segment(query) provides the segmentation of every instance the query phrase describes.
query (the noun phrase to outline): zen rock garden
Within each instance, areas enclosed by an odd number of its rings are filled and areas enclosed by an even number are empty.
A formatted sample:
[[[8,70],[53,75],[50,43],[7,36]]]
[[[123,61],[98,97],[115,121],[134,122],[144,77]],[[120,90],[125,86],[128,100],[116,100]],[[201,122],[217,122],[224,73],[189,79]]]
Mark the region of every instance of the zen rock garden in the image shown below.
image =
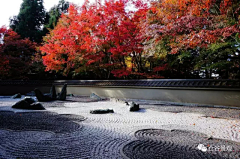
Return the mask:
[[[111,108],[107,108],[109,109],[99,109],[91,110],[90,113],[93,114],[103,114],[110,113],[114,113],[114,110]],[[129,108],[129,110],[130,112],[139,111],[139,104],[137,104],[134,102],[128,102],[130,103],[126,102],[126,104]]]
[[[39,110],[45,110],[45,109],[40,102],[46,102],[57,100],[62,100],[62,101],[66,100],[67,90],[67,84],[64,84],[64,85],[59,95],[57,97],[55,86],[53,85],[50,90],[50,93],[43,94],[40,90],[36,88],[34,91],[37,99],[39,102],[36,102],[33,98],[27,97],[19,101],[12,106],[12,108],[19,109]],[[19,98],[21,98],[21,94],[19,93],[11,97],[14,99]]]
[[[113,98],[105,100],[94,92],[94,93],[88,96],[67,95],[67,85],[64,85],[60,93],[56,92],[55,87],[51,88],[49,93],[43,93],[38,89],[34,90],[36,96],[16,98],[0,98],[0,158],[8,159],[21,158],[121,158],[154,159],[162,158],[166,159],[179,158],[189,159],[196,158],[240,158],[240,135],[239,137],[240,123],[239,118],[240,110],[216,108],[202,108],[167,105],[158,105],[156,101],[147,101],[136,99],[126,99],[122,100]],[[207,145],[216,146],[223,145],[227,149],[220,151],[209,151],[205,152]],[[217,113],[214,117],[210,117],[213,113]],[[18,93],[15,97],[21,97]]]
[[[109,109],[99,109],[91,110],[90,113],[93,114],[103,114],[110,113],[114,113],[114,110],[111,108],[107,108]],[[137,104],[134,102],[125,102],[125,104],[129,107],[129,111],[131,112],[135,111],[139,111],[139,104]],[[94,93],[93,92],[90,96],[90,98],[101,100],[102,100],[104,99],[100,97]],[[119,100],[120,99],[116,100],[119,101]]]
[[[34,91],[37,98],[39,102],[44,102],[58,100],[62,100],[62,101],[66,100],[67,92],[67,84],[64,84],[64,85],[59,95],[57,97],[56,93],[55,86],[53,85],[50,90],[50,93],[46,94],[43,94],[40,90],[36,88]]]
[[[58,100],[64,101],[66,100],[67,92],[67,84],[64,84],[64,85],[61,90],[61,92],[57,95],[55,87],[53,84],[50,90],[50,93],[46,93],[44,94],[37,88],[34,89],[34,93],[38,101],[37,103],[33,98],[29,97],[25,97],[25,98],[19,101],[12,106],[12,108],[19,109],[39,110],[45,110],[45,109],[41,103],[38,102],[48,102]],[[114,113],[114,111],[112,108],[102,109],[104,108],[100,108],[98,109],[90,110],[90,113],[93,114],[99,114]],[[129,108],[129,110],[130,112],[139,110],[139,104],[138,104],[134,102],[125,102],[125,103]],[[95,99],[100,101],[105,99],[93,93],[91,95],[90,93],[90,98]],[[15,99],[20,98],[23,96],[19,93],[11,97],[11,98]],[[73,97],[75,95],[71,94],[69,96]]]

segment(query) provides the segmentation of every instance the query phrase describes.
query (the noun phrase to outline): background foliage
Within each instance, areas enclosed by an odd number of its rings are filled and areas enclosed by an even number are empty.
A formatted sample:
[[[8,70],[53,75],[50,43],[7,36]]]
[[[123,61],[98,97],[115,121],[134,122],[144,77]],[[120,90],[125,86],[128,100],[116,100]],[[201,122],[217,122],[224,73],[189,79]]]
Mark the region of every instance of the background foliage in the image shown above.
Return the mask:
[[[237,0],[170,0],[152,1],[146,2],[139,0],[104,0],[104,2],[99,0],[94,3],[90,3],[86,0],[82,6],[77,6],[61,0],[58,5],[53,7],[47,14],[42,5],[42,1],[28,0],[24,0],[19,15],[15,17],[11,20],[11,28],[24,38],[28,38],[32,41],[37,42],[35,51],[31,51],[32,61],[32,66],[27,63],[30,67],[32,72],[39,75],[34,78],[39,78],[92,79],[112,79],[165,78],[214,78],[239,79],[240,74],[239,70],[240,50],[240,2]],[[9,56],[4,56],[10,52],[5,49],[1,55],[4,59],[0,66],[6,68],[1,71],[2,77],[7,78],[6,73],[10,68],[9,63]],[[30,24],[29,19],[34,18],[29,16],[34,16],[39,21]],[[126,10],[130,6],[134,7],[133,11]],[[8,44],[4,37],[4,45]]]

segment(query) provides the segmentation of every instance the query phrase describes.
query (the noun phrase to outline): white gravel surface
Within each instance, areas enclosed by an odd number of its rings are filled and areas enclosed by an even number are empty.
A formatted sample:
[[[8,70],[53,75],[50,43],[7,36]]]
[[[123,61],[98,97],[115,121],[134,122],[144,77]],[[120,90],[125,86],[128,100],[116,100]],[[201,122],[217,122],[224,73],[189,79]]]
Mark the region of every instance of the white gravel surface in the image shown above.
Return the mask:
[[[26,140],[21,144],[17,142],[22,151],[22,146],[26,148],[29,145],[39,144],[39,148],[42,145],[37,142],[46,140],[53,141],[53,135],[54,137],[54,142],[61,138],[63,142],[69,140],[71,143],[66,144],[60,143],[58,148],[62,153],[58,154],[60,158],[69,157],[74,154],[70,150],[66,150],[70,146],[67,144],[78,145],[82,144],[87,145],[80,153],[82,155],[73,157],[74,158],[122,158],[121,151],[122,147],[127,143],[135,139],[134,134],[137,130],[145,129],[186,130],[193,131],[205,134],[210,137],[221,139],[229,140],[240,143],[240,119],[205,118],[203,114],[191,113],[179,113],[161,112],[148,109],[142,109],[137,112],[129,112],[128,108],[124,103],[108,101],[88,102],[76,102],[72,101],[62,102],[57,101],[55,102],[50,102],[42,103],[46,110],[36,112],[53,112],[59,114],[66,114],[79,115],[85,117],[85,121],[75,123],[80,123],[84,126],[81,130],[70,133],[51,135],[55,133],[39,130],[34,134],[42,138],[36,141],[35,139],[33,131],[17,131],[0,129],[0,135],[17,136],[17,141]],[[7,111],[11,111],[16,113],[33,112],[37,111],[16,109],[11,108],[12,105],[21,99],[0,98],[0,112]],[[12,145],[5,145],[0,143],[0,158],[13,158],[17,157],[18,155],[7,149],[11,148],[16,151],[17,147]],[[54,156],[55,152],[46,152],[41,147],[38,152],[27,153],[26,155],[19,153],[21,157],[31,156],[33,157],[45,157],[50,158]],[[90,110],[97,109],[100,108],[112,108],[115,113],[105,114],[89,114]],[[29,134],[30,138],[25,135],[18,133],[24,133]],[[10,139],[8,139],[9,142],[14,142]],[[56,149],[56,144],[52,146]]]

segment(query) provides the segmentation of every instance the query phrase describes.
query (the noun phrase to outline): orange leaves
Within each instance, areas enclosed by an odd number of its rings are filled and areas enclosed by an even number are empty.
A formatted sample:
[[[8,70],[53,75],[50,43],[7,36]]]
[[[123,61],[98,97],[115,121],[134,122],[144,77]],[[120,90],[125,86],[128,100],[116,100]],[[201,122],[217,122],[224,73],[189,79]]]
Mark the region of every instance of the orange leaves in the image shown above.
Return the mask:
[[[145,63],[150,54],[164,54],[165,58],[167,53],[176,54],[189,49],[194,49],[197,47],[207,47],[209,44],[225,40],[240,30],[235,26],[230,26],[229,21],[226,15],[214,10],[216,0],[164,0],[151,2],[149,6],[141,0],[105,0],[103,5],[98,0],[94,4],[86,0],[82,7],[71,5],[68,14],[63,15],[56,27],[45,39],[44,45],[40,49],[45,56],[42,58],[48,70],[61,70],[65,69],[74,70],[81,70],[80,67],[87,65],[93,71],[95,70],[106,73],[110,76],[110,71],[115,77],[136,76],[142,76],[147,69],[149,74],[164,70],[166,66],[159,66],[159,63],[165,63],[165,61],[158,61],[157,65],[153,60],[146,70]],[[129,2],[136,6],[136,11],[127,12],[126,7]],[[231,4],[232,0],[219,0],[218,8],[221,3],[228,8]],[[126,62],[127,57],[132,60]]]
[[[175,20],[183,16],[189,15],[190,16],[198,16],[207,17],[209,12],[209,9],[214,5],[215,1],[216,0],[163,0],[158,3],[153,3],[156,8],[156,13],[163,23],[166,24]]]
[[[175,47],[174,49],[173,47],[170,53],[171,54],[177,54],[179,50],[179,48]]]
[[[235,26],[230,26],[232,27],[226,27],[221,29],[211,30],[202,30],[199,32],[192,32],[191,34],[180,36],[176,38],[176,42],[178,43],[177,47],[186,49],[189,48],[194,48],[198,46],[201,47],[205,47],[210,44],[217,42],[215,41],[223,40],[231,36],[235,33],[236,33],[240,32],[240,29]]]
[[[228,8],[232,5],[232,0],[222,0],[220,6],[220,10],[222,14],[226,14],[228,12]]]
[[[159,31],[164,34],[172,35],[179,34],[189,34],[191,32],[200,30],[206,26],[209,25],[209,20],[208,22],[207,18],[202,17],[198,17],[186,15],[187,16],[182,16],[182,17],[177,19],[173,22],[171,22],[162,27],[161,28]]]
[[[213,0],[179,0],[179,7],[180,11],[186,11],[191,14],[189,15],[194,15],[199,16],[204,14],[207,13],[211,6],[215,1]]]
[[[84,70],[77,68],[84,65],[92,71],[98,71],[107,72],[109,78],[111,72],[116,77],[122,77],[129,76],[130,74],[138,76],[143,76],[145,70],[142,67],[141,60],[143,53],[143,44],[149,36],[146,34],[148,6],[142,0],[134,1],[133,4],[138,7],[136,12],[126,12],[126,4],[133,2],[129,0],[119,0],[115,1],[111,0],[110,1],[106,0],[103,6],[100,2],[90,4],[87,0],[82,7],[70,6],[68,14],[62,16],[57,25],[45,39],[44,45],[40,49],[42,53],[46,55],[42,58],[47,70],[55,70],[60,71],[68,69],[75,70]],[[131,68],[126,65],[126,59],[131,56]],[[156,9],[152,8],[155,13]]]
[[[234,16],[234,18],[238,17],[239,13],[240,7],[234,7],[232,0],[222,0],[218,1],[218,3],[214,0],[161,0],[163,1],[153,3],[156,9],[157,18],[152,18],[156,24],[159,24],[160,28],[158,31],[159,36],[155,41],[157,44],[158,40],[166,39],[170,39],[167,44],[171,49],[170,53],[173,54],[179,53],[183,50],[189,49],[189,48],[193,49],[197,47],[206,47],[210,44],[217,42],[224,42],[228,38],[235,34],[240,32],[239,26],[235,25],[229,23],[229,16]],[[221,7],[225,12],[220,13]],[[236,15],[229,15],[230,11]],[[239,4],[238,2],[234,2],[235,5]],[[150,20],[149,23],[153,23]],[[149,16],[152,17],[151,13]]]

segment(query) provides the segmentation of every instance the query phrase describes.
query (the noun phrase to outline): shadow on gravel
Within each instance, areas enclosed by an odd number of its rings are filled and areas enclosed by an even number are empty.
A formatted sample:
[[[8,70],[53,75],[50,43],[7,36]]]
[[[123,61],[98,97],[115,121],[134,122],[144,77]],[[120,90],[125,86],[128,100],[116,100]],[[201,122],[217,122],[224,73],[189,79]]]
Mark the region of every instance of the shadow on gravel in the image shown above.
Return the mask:
[[[0,129],[7,129],[19,131],[40,130],[51,131],[55,133],[65,133],[72,132],[78,130],[82,128],[82,125],[75,122],[80,122],[86,119],[82,116],[66,114],[64,115],[60,115],[56,113],[46,112],[26,112],[16,113],[8,111],[1,111],[0,114]]]
[[[186,106],[178,106],[154,105],[141,105],[142,108],[149,109],[156,111],[163,112],[180,113],[185,113],[183,112],[190,113],[194,113],[203,114],[203,116],[215,118],[224,118],[228,119],[229,118],[240,119],[240,109],[235,109],[213,108],[204,107]]]
[[[228,141],[216,139],[207,140],[207,136],[203,134],[191,131],[176,130],[168,131],[170,130],[152,129],[143,129],[145,130],[140,130],[135,133],[136,140],[129,143],[123,147],[122,152],[124,155],[132,159],[150,159],[148,158],[155,159],[188,159],[215,158],[219,159],[226,158],[240,158],[240,143],[235,143]],[[206,152],[202,151],[197,148],[199,144],[203,144],[207,150]]]
[[[145,129],[135,132],[135,136],[138,140],[132,140],[133,136],[121,129],[114,123],[111,127],[107,124],[86,124],[81,127],[81,121],[83,121],[84,117],[77,115],[65,114],[61,115],[49,112],[20,113],[7,112],[0,112],[0,158],[121,158],[126,157],[140,159],[161,159],[173,159],[228,158],[239,158],[239,152],[224,152],[203,152],[197,149],[198,144],[217,146],[219,145],[232,146],[233,150],[240,150],[239,144],[229,142],[228,141],[214,139],[208,141],[206,135],[190,131],[153,129]],[[59,134],[52,136],[43,130],[54,132]],[[10,132],[1,129],[9,129],[21,132]],[[30,132],[23,132],[26,131],[30,131],[33,130],[40,130],[42,131]]]

